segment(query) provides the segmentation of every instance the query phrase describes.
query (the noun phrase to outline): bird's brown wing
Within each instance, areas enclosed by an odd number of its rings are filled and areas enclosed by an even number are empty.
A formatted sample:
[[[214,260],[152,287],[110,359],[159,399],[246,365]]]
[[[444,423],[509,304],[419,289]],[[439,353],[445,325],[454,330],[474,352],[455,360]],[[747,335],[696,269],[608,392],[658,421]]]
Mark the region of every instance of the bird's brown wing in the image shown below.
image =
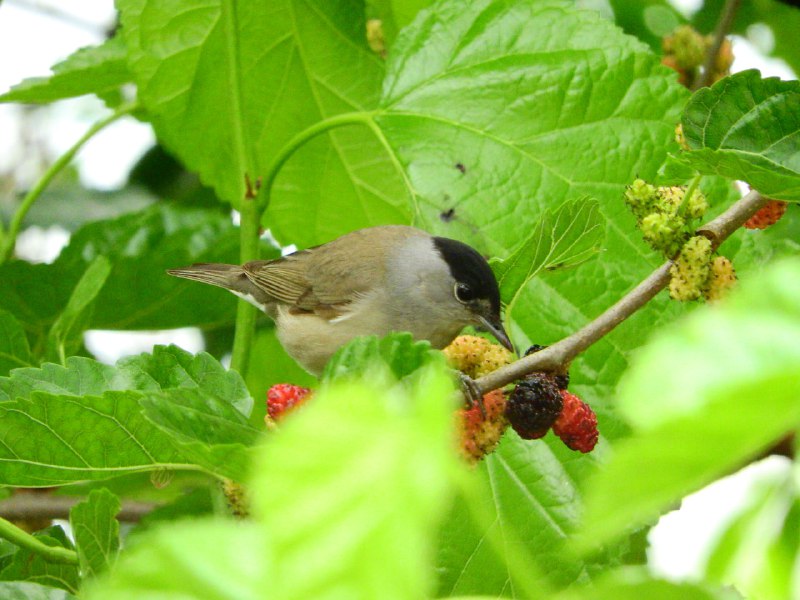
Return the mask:
[[[260,288],[272,296],[296,309],[334,317],[356,298],[369,292],[375,285],[383,280],[387,254],[390,248],[396,248],[398,243],[413,235],[426,235],[412,228],[399,226],[388,226],[358,230],[321,246],[301,251],[273,261],[254,261],[244,265],[245,274]],[[357,248],[361,256],[353,257],[353,248]]]

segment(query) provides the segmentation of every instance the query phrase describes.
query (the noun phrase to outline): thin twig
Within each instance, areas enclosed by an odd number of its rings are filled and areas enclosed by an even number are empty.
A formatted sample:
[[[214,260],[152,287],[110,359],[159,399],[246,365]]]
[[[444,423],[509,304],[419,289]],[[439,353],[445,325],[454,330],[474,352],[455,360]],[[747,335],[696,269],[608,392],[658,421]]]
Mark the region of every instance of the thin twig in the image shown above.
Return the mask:
[[[713,42],[707,51],[703,67],[703,71],[693,86],[693,92],[709,85],[711,81],[711,76],[721,48],[723,43],[731,28],[741,0],[727,0],[724,6],[715,30]]]
[[[632,315],[660,292],[670,281],[669,271],[673,261],[667,261],[655,270],[644,280],[615,304],[591,322],[575,333],[540,351],[525,357],[476,380],[475,383],[482,394],[513,382],[530,373],[541,371],[557,371],[564,368],[575,357],[607,334],[623,321]],[[699,229],[698,233],[709,238],[716,249],[719,245],[765,204],[768,200],[755,191],[751,191],[722,214]]]
[[[74,505],[83,500],[83,498],[66,496],[56,496],[48,494],[28,493],[20,493],[0,502],[0,517],[13,521],[33,521],[41,519],[68,519],[70,510]],[[145,502],[124,501],[116,519],[125,522],[137,522],[143,517],[157,507],[157,504]]]

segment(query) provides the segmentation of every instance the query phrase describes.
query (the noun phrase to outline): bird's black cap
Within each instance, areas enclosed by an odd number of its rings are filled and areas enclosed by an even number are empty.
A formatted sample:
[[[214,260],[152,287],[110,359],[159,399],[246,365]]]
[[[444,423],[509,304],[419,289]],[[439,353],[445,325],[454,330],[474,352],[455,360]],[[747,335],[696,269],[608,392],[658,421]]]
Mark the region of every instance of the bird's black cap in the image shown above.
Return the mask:
[[[488,263],[477,251],[468,245],[458,241],[441,237],[433,237],[433,243],[447,264],[454,279],[458,282],[468,284],[475,298],[485,299],[489,301],[494,314],[500,316],[500,295],[498,285],[495,276]]]

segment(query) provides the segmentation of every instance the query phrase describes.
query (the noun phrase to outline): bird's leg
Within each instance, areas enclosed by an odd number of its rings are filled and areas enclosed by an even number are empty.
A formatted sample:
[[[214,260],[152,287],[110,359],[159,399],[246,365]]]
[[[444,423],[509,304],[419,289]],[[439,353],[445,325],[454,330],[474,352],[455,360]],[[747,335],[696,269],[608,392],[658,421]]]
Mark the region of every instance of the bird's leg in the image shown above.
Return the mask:
[[[483,395],[480,389],[472,378],[462,372],[457,371],[459,377],[461,389],[468,405],[472,408],[477,404],[481,414],[484,419],[486,418],[486,412],[483,400]]]

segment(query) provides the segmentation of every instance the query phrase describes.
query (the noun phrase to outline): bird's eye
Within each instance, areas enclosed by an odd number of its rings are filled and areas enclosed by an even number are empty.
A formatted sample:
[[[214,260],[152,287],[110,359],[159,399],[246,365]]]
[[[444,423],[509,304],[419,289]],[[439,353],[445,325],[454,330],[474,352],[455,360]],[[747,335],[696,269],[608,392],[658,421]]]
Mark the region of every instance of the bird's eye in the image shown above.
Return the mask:
[[[476,295],[472,287],[465,283],[461,282],[457,282],[454,288],[454,292],[456,299],[460,302],[465,303],[475,299]]]

